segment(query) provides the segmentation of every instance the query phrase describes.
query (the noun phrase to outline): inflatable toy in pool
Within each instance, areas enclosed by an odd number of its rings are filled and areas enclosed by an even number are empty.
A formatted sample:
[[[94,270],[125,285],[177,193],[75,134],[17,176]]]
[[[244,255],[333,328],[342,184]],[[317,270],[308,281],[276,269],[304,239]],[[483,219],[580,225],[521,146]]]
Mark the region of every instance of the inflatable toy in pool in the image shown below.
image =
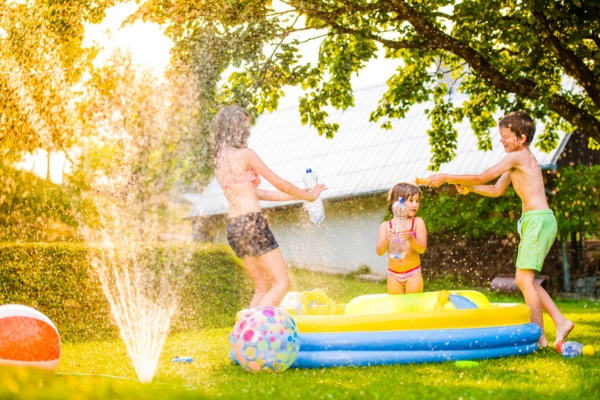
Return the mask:
[[[530,310],[525,304],[493,304],[481,293],[474,291],[447,291],[402,295],[369,295],[357,297],[345,305],[333,303],[321,290],[303,293],[302,304],[293,309],[286,309],[297,324],[301,339],[300,350],[291,368],[319,368],[339,366],[363,366],[468,360],[524,355],[536,350],[541,331],[539,326],[530,322]]]

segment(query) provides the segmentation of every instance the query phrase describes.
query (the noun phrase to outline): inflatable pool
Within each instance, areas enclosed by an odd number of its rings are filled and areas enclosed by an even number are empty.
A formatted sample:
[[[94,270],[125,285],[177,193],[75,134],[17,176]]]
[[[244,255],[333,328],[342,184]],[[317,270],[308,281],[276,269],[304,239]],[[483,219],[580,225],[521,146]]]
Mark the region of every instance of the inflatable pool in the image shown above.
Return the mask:
[[[296,322],[300,335],[301,346],[292,368],[319,368],[339,366],[362,366],[417,363],[493,358],[528,354],[536,350],[541,331],[539,326],[530,322],[530,309],[523,304],[493,304],[481,293],[474,291],[446,291],[404,295],[370,295],[357,297],[345,305],[334,304],[322,291],[303,292],[302,304],[293,309],[286,309]]]

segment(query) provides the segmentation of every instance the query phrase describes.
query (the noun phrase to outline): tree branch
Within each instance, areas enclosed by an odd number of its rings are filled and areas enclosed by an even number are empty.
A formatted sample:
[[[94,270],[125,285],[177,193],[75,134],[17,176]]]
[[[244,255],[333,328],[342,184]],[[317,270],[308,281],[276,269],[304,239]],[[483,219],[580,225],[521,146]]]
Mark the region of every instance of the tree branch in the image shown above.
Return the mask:
[[[448,51],[462,58],[469,63],[470,67],[491,85],[506,92],[513,93],[525,98],[539,100],[542,96],[534,81],[523,78],[518,78],[513,81],[508,80],[505,76],[492,66],[487,60],[468,45],[448,35],[434,26],[411,8],[404,0],[391,0],[382,4],[389,7],[388,11],[396,12],[404,18],[416,29],[419,34],[441,49]],[[563,118],[584,131],[596,140],[600,139],[600,121],[583,109],[574,105],[562,96],[555,94],[550,96],[547,103],[550,108]]]
[[[385,39],[374,34],[369,34],[370,39],[379,42],[392,49],[444,50],[454,54],[465,60],[473,71],[490,85],[505,92],[513,93],[521,97],[536,100],[540,100],[543,96],[534,81],[524,78],[510,80],[493,66],[489,61],[466,43],[460,41],[440,30],[411,7],[405,0],[388,0],[368,4],[371,10],[376,4],[381,11],[397,14],[398,18],[411,24],[423,39],[423,41],[397,41]],[[583,109],[571,103],[565,98],[557,94],[553,94],[547,98],[547,106],[567,121],[581,129],[598,141],[600,141],[600,121]],[[323,11],[312,4],[305,6],[305,2],[299,2],[298,11],[326,22],[329,27],[339,33],[354,35],[360,33],[355,29],[345,27],[336,22],[340,14]],[[361,11],[362,7],[347,2],[351,10]],[[596,82],[595,77],[591,82]],[[345,9],[341,13],[349,10]]]
[[[390,48],[395,49],[411,49],[430,50],[434,50],[438,49],[438,46],[430,42],[423,42],[401,41],[395,41],[382,38],[376,35],[370,35],[370,38],[381,43]]]
[[[428,42],[397,41],[385,39],[372,33],[368,35],[370,39],[374,40],[394,49],[411,49],[434,50],[438,47]],[[350,35],[355,35],[359,32],[357,30],[345,27],[334,21],[338,15],[312,9],[298,9],[300,11],[324,21],[337,32]]]
[[[273,17],[277,17],[282,15],[296,13],[296,11],[295,9],[292,9],[283,11],[278,12],[268,13],[264,16],[268,18]]]
[[[284,32],[283,36],[282,36],[280,41],[273,50],[267,60],[263,63],[259,77],[255,84],[257,87],[261,85],[264,79],[268,66],[272,64],[273,58],[287,37],[293,30],[294,25],[296,24],[300,17],[299,13],[291,25],[291,29]]]
[[[573,51],[565,47],[563,43],[555,36],[543,11],[540,11],[532,13],[539,19],[543,32],[547,39],[557,52],[560,63],[567,72],[576,79],[579,84],[584,88],[596,106],[600,109],[600,85],[593,73],[576,55]]]
[[[302,41],[298,41],[298,44],[302,44],[315,40],[326,37],[330,35],[330,33],[327,33],[325,34],[313,37],[307,39]]]

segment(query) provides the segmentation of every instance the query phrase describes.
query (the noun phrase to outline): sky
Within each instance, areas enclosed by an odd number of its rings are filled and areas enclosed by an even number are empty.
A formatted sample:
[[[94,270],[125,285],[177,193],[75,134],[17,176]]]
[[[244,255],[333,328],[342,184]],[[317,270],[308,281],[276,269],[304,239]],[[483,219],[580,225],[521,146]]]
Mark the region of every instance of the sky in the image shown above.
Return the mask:
[[[170,50],[173,44],[169,38],[164,35],[164,29],[155,23],[139,21],[121,27],[124,20],[138,9],[139,5],[132,1],[114,6],[107,10],[105,19],[99,24],[85,24],[84,46],[90,46],[94,44],[105,49],[97,56],[96,63],[101,64],[117,48],[130,51],[134,62],[142,67],[153,71],[157,77],[161,77],[170,61]]]
[[[140,21],[121,27],[123,21],[129,16],[136,11],[139,5],[132,1],[111,7],[107,10],[105,19],[99,24],[86,24],[84,46],[96,45],[103,48],[95,62],[101,65],[116,48],[130,51],[134,62],[144,69],[149,69],[158,77],[162,77],[165,70],[170,62],[170,50],[173,44],[169,38],[164,35],[164,28],[154,23]],[[391,76],[398,65],[398,60],[385,60],[382,53],[379,58],[371,62],[362,70],[358,76],[353,77],[352,82],[354,88],[366,87],[381,83]],[[16,167],[30,171],[45,179],[48,172],[47,151],[40,149],[27,157]],[[61,151],[51,155],[50,178],[53,182],[58,184],[62,183],[63,171],[68,171],[69,166],[65,156]],[[315,40],[302,45],[301,50],[303,56],[302,62],[316,62],[318,58],[319,41]],[[280,102],[280,108],[288,107],[294,105],[303,93],[302,88],[288,87],[284,89],[286,95]],[[277,11],[286,9],[287,5],[276,1],[272,4]],[[224,78],[233,70],[225,71]],[[300,40],[306,39],[306,36],[299,36]]]

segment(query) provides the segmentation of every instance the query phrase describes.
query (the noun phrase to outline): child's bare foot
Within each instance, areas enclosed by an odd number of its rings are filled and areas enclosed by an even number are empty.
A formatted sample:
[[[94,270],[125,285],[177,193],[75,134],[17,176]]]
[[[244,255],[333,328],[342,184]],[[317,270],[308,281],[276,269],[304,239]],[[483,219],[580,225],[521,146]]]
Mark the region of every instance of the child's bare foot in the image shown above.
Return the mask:
[[[555,343],[557,343],[565,340],[574,327],[574,323],[573,322],[569,320],[565,320],[565,322],[561,324],[556,326],[556,339]]]
[[[548,342],[545,336],[546,335],[542,335],[538,342],[538,348],[544,348],[548,347]]]

